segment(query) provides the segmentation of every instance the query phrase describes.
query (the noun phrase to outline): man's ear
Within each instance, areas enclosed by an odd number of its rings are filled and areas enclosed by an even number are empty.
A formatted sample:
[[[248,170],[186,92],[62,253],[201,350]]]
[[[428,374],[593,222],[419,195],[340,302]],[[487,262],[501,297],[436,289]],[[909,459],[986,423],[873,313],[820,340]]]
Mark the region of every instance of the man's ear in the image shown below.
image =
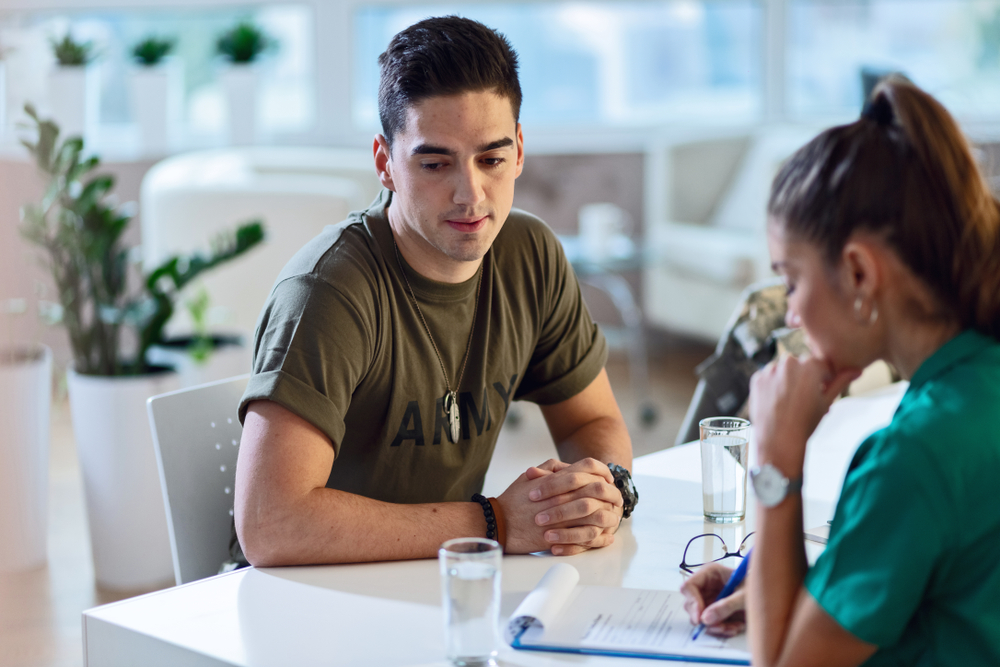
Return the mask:
[[[875,295],[881,286],[883,271],[880,253],[870,241],[855,239],[847,241],[842,252],[842,279],[849,295],[859,295],[866,299]]]
[[[524,144],[523,140],[522,127],[520,123],[516,123],[516,147],[517,153],[515,178],[519,177],[523,170],[524,158]]]
[[[395,189],[392,177],[391,160],[391,152],[388,142],[382,134],[378,134],[374,136],[373,146],[373,150],[375,166],[377,175],[382,186],[395,193]]]

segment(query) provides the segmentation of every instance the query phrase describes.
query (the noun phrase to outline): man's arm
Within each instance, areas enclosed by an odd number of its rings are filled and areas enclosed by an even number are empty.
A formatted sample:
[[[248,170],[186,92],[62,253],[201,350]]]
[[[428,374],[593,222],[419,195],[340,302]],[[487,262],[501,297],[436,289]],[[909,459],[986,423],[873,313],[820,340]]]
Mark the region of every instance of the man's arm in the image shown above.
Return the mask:
[[[388,503],[325,487],[334,458],[334,450],[328,438],[310,423],[272,401],[253,401],[247,410],[236,473],[235,518],[241,545],[249,563],[259,566],[373,561],[433,557],[442,542],[450,538],[485,534],[485,520],[479,503],[463,502],[404,505]],[[538,504],[527,497],[540,482],[521,475],[500,497],[508,527],[507,549],[511,554],[549,549],[542,527],[533,522],[540,507],[555,506],[557,499]]]
[[[531,499],[539,503],[534,523],[545,528],[544,538],[555,555],[570,555],[592,548],[607,546],[612,543],[622,516],[622,497],[606,464],[612,462],[631,470],[632,464],[631,441],[620,410],[614,398],[606,372],[603,368],[599,375],[582,392],[562,402],[541,407],[562,461],[551,461],[527,471],[528,480],[539,480],[539,486],[529,492]]]
[[[631,470],[632,464],[632,444],[622,414],[615,399],[608,379],[606,370],[602,369],[600,373],[583,391],[568,399],[554,404],[541,406],[541,410],[560,456],[563,461],[573,463],[589,457],[605,464],[612,462]]]

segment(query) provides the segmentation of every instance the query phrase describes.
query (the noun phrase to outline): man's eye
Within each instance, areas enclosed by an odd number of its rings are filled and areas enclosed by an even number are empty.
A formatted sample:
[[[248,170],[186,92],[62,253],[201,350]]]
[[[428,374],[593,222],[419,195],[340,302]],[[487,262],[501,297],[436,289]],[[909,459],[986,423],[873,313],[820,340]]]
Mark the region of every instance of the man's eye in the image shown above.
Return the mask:
[[[486,158],[482,161],[488,166],[498,166],[505,162],[505,158],[499,157],[492,158]]]
[[[439,169],[445,165],[439,162],[437,163],[421,163],[421,169],[429,171],[435,171]]]

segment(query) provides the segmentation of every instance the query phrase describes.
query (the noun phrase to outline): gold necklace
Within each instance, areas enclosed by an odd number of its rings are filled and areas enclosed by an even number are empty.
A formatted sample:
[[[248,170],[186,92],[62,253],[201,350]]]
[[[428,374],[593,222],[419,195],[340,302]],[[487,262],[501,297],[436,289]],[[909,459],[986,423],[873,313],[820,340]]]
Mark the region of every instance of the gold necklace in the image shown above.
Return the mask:
[[[397,262],[414,305],[438,359],[446,385],[446,391],[442,402],[447,423],[449,428],[451,443],[458,443],[460,434],[460,421],[457,389],[461,384],[469,357],[474,334],[481,290],[482,275],[485,267],[481,264],[477,286],[472,325],[470,332],[464,359],[456,385],[456,389],[452,391],[442,357],[420,308],[403,266],[398,246],[393,235],[393,242]]]

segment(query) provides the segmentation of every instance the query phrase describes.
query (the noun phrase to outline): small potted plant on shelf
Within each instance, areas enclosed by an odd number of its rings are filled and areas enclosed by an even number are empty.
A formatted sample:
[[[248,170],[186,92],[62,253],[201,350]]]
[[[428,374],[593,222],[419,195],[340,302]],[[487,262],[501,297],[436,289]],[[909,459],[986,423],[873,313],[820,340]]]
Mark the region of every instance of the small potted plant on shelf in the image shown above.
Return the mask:
[[[221,78],[227,101],[230,138],[231,143],[239,145],[252,144],[256,138],[257,130],[257,64],[264,53],[277,47],[277,42],[266,34],[251,21],[244,20],[220,36],[217,41],[217,53],[226,62],[226,67],[222,72]]]
[[[161,154],[168,151],[171,138],[180,117],[183,88],[183,71],[170,56],[176,45],[174,38],[150,35],[137,43],[131,49],[133,64],[131,72],[131,103],[134,120],[139,124],[142,148],[146,153]]]
[[[68,373],[71,413],[86,496],[96,579],[104,587],[122,590],[148,589],[171,580],[173,573],[162,498],[145,407],[146,398],[178,387],[177,375],[169,369],[153,367],[146,352],[161,341],[182,289],[205,271],[240,256],[264,239],[261,222],[246,223],[219,240],[209,253],[169,258],[144,276],[131,259],[136,254],[123,244],[123,235],[131,221],[130,211],[109,198],[114,182],[110,175],[93,175],[100,162],[97,157],[84,157],[84,140],[72,136],[60,143],[58,125],[40,118],[31,105],[24,109],[33,122],[35,137],[23,142],[48,184],[41,202],[22,208],[22,234],[41,249],[43,262],[52,274],[62,312],[61,321],[69,336],[74,365]]]
[[[49,99],[52,115],[67,135],[90,135],[97,126],[99,111],[99,87],[98,72],[94,65],[97,54],[93,41],[76,41],[68,31],[61,40],[51,39],[50,43],[56,64],[49,77]]]

